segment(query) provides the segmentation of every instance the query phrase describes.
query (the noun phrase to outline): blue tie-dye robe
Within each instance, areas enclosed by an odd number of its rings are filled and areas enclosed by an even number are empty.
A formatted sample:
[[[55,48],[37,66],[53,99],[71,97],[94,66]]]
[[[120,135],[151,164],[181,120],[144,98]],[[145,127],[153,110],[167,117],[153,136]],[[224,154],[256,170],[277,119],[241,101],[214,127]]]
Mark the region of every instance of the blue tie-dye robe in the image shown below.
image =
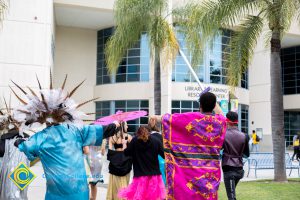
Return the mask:
[[[33,160],[38,157],[41,161],[43,166],[47,183],[47,189],[45,199],[48,200],[89,200],[89,193],[83,155],[83,146],[97,145],[101,145],[102,142],[103,130],[102,126],[91,125],[89,126],[84,126],[80,129],[74,126],[64,124],[58,125],[49,127],[35,134],[28,140],[20,144],[18,147],[21,151],[25,153],[29,160]]]

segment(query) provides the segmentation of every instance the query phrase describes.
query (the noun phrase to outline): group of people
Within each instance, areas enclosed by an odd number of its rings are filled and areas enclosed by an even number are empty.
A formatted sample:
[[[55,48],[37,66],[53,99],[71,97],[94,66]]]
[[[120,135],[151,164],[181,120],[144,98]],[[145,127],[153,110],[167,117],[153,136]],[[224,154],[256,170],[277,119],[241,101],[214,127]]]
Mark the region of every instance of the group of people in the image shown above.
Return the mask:
[[[101,179],[101,171],[102,165],[100,160],[105,151],[105,137],[108,142],[109,149],[107,155],[109,162],[109,182],[107,194],[107,200],[126,199],[130,200],[189,199],[217,199],[217,192],[220,181],[220,167],[222,167],[228,199],[235,199],[235,188],[244,173],[242,160],[243,156],[249,156],[249,138],[238,130],[238,114],[230,111],[225,117],[217,103],[215,94],[208,92],[203,93],[200,97],[200,112],[176,114],[150,117],[148,126],[140,126],[133,137],[127,133],[127,123],[123,121],[116,121],[106,126],[94,125],[82,125],[82,118],[84,114],[76,109],[88,102],[77,104],[70,98],[81,84],[77,86],[70,92],[64,92],[66,78],[63,84],[59,89],[53,89],[52,82],[49,89],[42,89],[40,85],[38,93],[30,89],[30,94],[16,84],[19,89],[25,94],[26,99],[18,97],[22,105],[14,109],[7,109],[6,113],[0,112],[2,129],[6,133],[0,138],[5,142],[4,156],[15,157],[14,162],[10,162],[8,157],[3,163],[0,176],[1,186],[0,196],[2,200],[21,199],[27,199],[26,190],[21,191],[11,184],[9,187],[2,183],[8,183],[8,174],[16,162],[25,161],[29,162],[39,158],[43,166],[46,179],[47,188],[45,198],[47,200],[81,200],[96,199],[96,185]],[[29,137],[24,132],[38,126],[44,126],[43,130],[36,133]],[[90,169],[91,177],[88,182],[85,175]],[[130,173],[133,165],[133,179],[130,184]],[[221,149],[223,149],[222,164],[219,159]],[[91,190],[87,187],[90,182]],[[161,126],[163,130],[161,135]]]

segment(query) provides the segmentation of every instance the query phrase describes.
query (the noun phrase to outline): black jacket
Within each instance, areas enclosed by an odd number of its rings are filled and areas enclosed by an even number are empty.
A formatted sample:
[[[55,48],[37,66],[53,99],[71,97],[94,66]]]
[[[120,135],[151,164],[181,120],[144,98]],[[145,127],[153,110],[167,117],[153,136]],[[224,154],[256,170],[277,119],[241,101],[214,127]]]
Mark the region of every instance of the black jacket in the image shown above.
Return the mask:
[[[244,157],[242,156],[249,157],[249,144],[248,146],[249,139],[245,134],[239,131],[237,127],[230,127],[232,128],[227,128],[225,139],[223,146],[224,152],[223,150],[222,163],[223,170],[227,171],[227,169],[234,169],[234,168],[238,169],[242,169],[243,165],[242,158]]]
[[[162,143],[155,136],[151,135],[150,135],[148,140],[149,141],[145,142],[135,137],[132,140],[124,151],[125,155],[127,156],[131,156],[133,160],[134,177],[147,176],[156,175],[160,175],[161,173],[159,167],[158,155],[159,155],[164,158],[164,153]]]

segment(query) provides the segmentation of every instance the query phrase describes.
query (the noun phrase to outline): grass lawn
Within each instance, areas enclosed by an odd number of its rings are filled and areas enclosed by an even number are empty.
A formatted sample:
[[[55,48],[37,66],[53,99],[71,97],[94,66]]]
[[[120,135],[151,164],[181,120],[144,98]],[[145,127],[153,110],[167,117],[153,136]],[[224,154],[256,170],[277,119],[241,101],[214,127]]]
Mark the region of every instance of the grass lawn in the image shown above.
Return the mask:
[[[237,187],[236,193],[237,197],[237,200],[254,200],[252,199],[259,200],[283,200],[300,199],[300,179],[289,179],[289,183],[275,183],[270,180],[258,181],[244,182],[240,182]],[[225,188],[224,183],[221,183],[219,190],[219,200],[227,200],[226,192]]]

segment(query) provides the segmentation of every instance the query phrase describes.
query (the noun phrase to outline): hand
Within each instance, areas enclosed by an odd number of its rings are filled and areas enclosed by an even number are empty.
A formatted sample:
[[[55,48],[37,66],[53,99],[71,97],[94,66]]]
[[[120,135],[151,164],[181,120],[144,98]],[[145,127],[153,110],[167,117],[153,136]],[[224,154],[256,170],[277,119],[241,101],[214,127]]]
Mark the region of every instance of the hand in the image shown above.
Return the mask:
[[[106,155],[105,154],[105,149],[104,147],[101,151],[102,156]]]
[[[120,127],[120,123],[117,121],[112,122],[115,124],[117,128]]]
[[[21,143],[25,141],[25,139],[18,139],[14,142],[14,146],[18,148],[18,147]]]

